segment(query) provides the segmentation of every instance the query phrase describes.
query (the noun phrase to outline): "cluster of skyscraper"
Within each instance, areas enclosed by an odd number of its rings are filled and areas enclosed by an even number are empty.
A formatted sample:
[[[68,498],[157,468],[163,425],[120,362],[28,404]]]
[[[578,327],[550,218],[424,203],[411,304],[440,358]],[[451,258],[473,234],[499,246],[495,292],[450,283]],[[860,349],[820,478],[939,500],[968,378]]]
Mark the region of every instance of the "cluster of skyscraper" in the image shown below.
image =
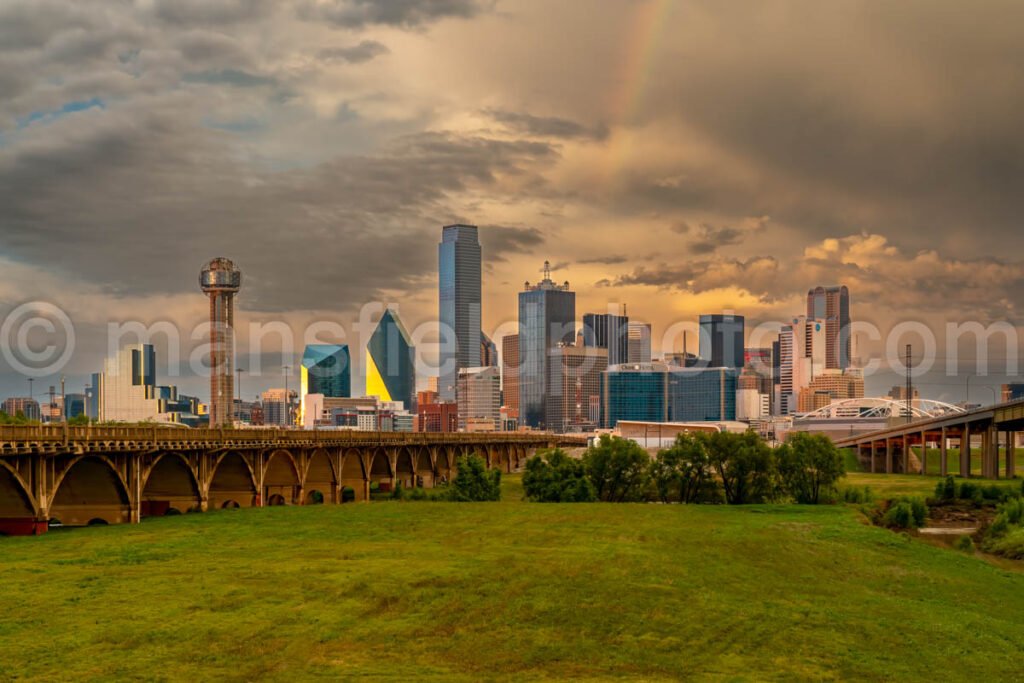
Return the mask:
[[[851,355],[849,292],[845,287],[819,287],[808,292],[807,312],[784,326],[778,340],[766,348],[745,348],[744,317],[730,314],[700,316],[699,355],[671,353],[654,363],[651,357],[651,326],[630,320],[625,313],[585,313],[578,331],[575,295],[568,282],[554,282],[547,263],[539,283],[526,282],[518,297],[518,332],[501,340],[502,352],[500,372],[487,351],[488,340],[481,333],[481,251],[477,227],[466,225],[444,226],[439,251],[439,319],[455,335],[441,355],[442,369],[437,396],[426,396],[430,403],[457,402],[458,423],[461,429],[526,428],[581,432],[600,427],[613,427],[621,420],[662,421],[755,421],[812,410],[833,400],[863,396],[863,378],[850,367]]]
[[[651,325],[629,319],[625,311],[583,314],[581,329],[577,329],[576,297],[568,282],[554,282],[547,261],[540,282],[526,282],[518,297],[518,332],[501,339],[501,351],[482,331],[482,250],[476,225],[444,225],[439,246],[439,320],[442,326],[439,376],[430,378],[430,388],[417,394],[415,348],[395,309],[386,309],[365,348],[366,396],[352,397],[352,359],[347,344],[314,344],[304,349],[298,392],[286,387],[264,391],[261,403],[249,404],[234,396],[234,297],[241,288],[242,274],[229,259],[216,258],[203,268],[199,284],[210,300],[211,343],[209,424],[214,427],[235,423],[404,430],[475,431],[528,428],[563,432],[613,428],[620,422],[758,421],[814,410],[838,399],[863,397],[863,377],[851,366],[850,301],[847,287],[818,287],[808,292],[806,312],[784,325],[777,341],[764,348],[745,348],[744,317],[730,314],[700,316],[699,355],[685,349],[652,361]],[[170,421],[196,425],[207,420],[204,407],[196,398],[179,396],[174,386],[157,386],[155,349],[149,344],[128,346],[107,361],[104,372],[95,374],[81,402],[87,415],[98,421]],[[9,404],[8,408],[38,413],[38,406]]]

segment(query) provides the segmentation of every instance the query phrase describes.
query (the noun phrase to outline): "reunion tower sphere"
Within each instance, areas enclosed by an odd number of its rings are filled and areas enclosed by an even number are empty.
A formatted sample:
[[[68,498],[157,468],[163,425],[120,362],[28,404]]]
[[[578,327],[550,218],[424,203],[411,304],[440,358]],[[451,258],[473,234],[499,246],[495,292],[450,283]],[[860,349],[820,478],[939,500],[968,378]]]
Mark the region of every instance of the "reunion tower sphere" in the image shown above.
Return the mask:
[[[220,257],[210,261],[203,269],[200,276],[200,284],[203,291],[207,293],[237,293],[241,286],[241,272],[232,261],[226,258]]]

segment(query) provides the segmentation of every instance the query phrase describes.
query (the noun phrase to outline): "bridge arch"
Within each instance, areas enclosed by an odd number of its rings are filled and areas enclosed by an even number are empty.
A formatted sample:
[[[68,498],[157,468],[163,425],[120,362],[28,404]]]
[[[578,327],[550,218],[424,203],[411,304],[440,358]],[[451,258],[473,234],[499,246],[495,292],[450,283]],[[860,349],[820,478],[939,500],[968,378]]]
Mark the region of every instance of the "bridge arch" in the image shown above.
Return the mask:
[[[111,524],[131,522],[131,499],[124,479],[110,460],[102,456],[88,455],[73,459],[54,483],[49,512],[50,519],[59,520],[64,526],[84,526],[101,522]]]
[[[0,519],[36,518],[38,510],[38,504],[30,492],[29,488],[17,471],[4,462],[0,460]]]
[[[423,488],[433,488],[435,477],[435,467],[430,449],[421,446],[417,451],[415,462],[415,471],[418,482],[422,482]]]
[[[298,467],[293,455],[287,450],[280,449],[272,452],[265,462],[263,470],[263,500],[265,505],[289,505],[301,502],[301,484]]]
[[[398,482],[400,482],[403,488],[414,488],[416,484],[416,454],[413,447],[404,447],[398,450],[395,466],[395,476]]]
[[[335,466],[328,452],[323,449],[317,449],[309,456],[303,481],[303,490],[305,494],[304,504],[337,503],[336,495],[338,480],[335,470]]]
[[[368,457],[368,466],[369,478],[371,482],[385,483],[389,485],[393,483],[394,479],[394,474],[390,456],[385,449],[379,447],[372,450]]]
[[[367,494],[368,476],[366,472],[362,453],[355,449],[348,449],[342,455],[341,490],[341,498],[340,502],[344,503],[347,495],[352,495],[352,501],[366,501]]]
[[[503,473],[510,474],[513,470],[513,466],[512,457],[508,446],[503,445],[497,447],[497,463]]]
[[[435,473],[438,481],[450,482],[452,477],[454,464],[454,449],[447,447],[442,447],[438,449],[435,465]]]
[[[179,453],[166,453],[159,456],[144,474],[140,504],[140,517],[159,516],[202,509],[202,500],[199,483],[195,473],[186,457]]]
[[[208,504],[211,509],[220,509],[226,507],[251,507],[255,505],[258,493],[254,473],[248,461],[239,452],[229,452],[220,456],[214,464],[212,474],[207,488]]]

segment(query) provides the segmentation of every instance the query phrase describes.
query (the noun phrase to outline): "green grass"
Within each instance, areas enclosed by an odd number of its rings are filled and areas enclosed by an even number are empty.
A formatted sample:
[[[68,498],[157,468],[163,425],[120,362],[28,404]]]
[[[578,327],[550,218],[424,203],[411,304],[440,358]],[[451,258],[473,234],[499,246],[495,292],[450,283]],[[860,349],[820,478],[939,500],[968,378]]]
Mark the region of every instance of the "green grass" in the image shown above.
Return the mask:
[[[1024,574],[866,525],[850,507],[755,507],[632,505],[546,505],[522,503],[519,477],[504,478],[505,502],[497,504],[402,503],[228,511],[148,521],[142,525],[74,530],[33,538],[0,539],[0,680],[255,680],[442,679],[446,680],[543,679],[868,680],[1007,680],[1020,676],[1020,653],[1024,648]]]

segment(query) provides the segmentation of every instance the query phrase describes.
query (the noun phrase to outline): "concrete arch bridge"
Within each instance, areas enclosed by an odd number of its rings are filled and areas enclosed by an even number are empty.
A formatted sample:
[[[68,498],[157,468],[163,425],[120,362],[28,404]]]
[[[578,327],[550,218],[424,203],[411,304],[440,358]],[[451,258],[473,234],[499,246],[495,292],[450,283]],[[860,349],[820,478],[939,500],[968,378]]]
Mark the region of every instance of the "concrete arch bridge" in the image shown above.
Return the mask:
[[[69,428],[57,427],[0,427],[0,535],[42,534],[51,524],[74,526],[139,522],[144,517],[224,508],[324,504],[368,500],[374,483],[386,489],[396,486],[430,488],[455,476],[458,457],[478,453],[489,467],[512,473],[539,449],[557,446],[586,446],[584,439],[539,433],[427,434],[262,429],[195,430],[156,426],[94,427]]]

